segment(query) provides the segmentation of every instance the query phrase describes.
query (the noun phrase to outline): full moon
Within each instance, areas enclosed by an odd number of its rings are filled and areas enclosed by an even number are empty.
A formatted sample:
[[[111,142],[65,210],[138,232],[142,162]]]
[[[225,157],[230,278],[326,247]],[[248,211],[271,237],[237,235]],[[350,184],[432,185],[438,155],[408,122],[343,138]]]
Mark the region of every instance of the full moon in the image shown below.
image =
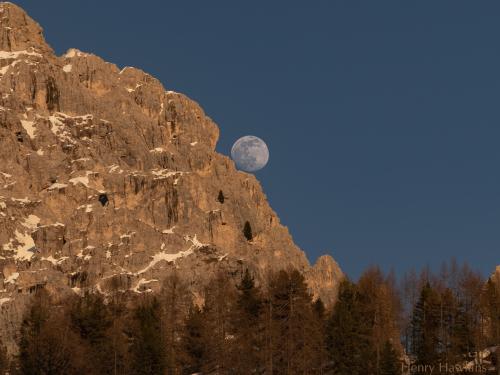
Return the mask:
[[[269,151],[265,142],[260,138],[253,136],[244,136],[237,140],[232,147],[231,152],[231,156],[238,168],[248,172],[254,172],[263,168],[267,163],[269,159]]]

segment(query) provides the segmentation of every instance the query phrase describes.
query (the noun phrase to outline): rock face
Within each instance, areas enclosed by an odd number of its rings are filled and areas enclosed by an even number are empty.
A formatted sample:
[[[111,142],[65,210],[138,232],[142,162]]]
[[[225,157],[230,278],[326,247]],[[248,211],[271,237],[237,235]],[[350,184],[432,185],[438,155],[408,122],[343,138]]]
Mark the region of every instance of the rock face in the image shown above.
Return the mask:
[[[495,271],[491,277],[494,280],[499,280],[500,282],[500,266],[497,266]]]
[[[0,272],[0,334],[13,340],[27,299],[38,288],[44,287],[55,295],[79,294],[87,287],[103,294],[116,287],[138,293],[157,290],[166,276],[174,270],[192,286],[192,291],[195,296],[214,272],[222,268],[236,278],[249,267],[260,281],[272,270],[295,267],[305,274],[312,293],[330,304],[334,302],[342,273],[332,257],[323,256],[313,268],[269,205],[259,183],[254,176],[236,170],[230,159],[215,152],[219,130],[198,104],[181,94],[166,90],[158,80],[138,69],[127,67],[122,69],[95,56],[73,49],[58,58],[44,40],[41,27],[13,3],[0,3]],[[250,224],[253,237],[250,241],[242,234],[246,221]]]

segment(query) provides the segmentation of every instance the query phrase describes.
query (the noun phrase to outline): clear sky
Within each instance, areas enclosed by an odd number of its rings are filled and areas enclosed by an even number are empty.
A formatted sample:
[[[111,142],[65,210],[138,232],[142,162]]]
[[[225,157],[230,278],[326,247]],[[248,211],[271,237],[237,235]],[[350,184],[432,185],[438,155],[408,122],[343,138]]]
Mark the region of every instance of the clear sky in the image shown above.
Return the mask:
[[[312,261],[321,253],[330,253],[350,276],[356,278],[366,266],[377,263],[387,270],[394,267],[398,273],[427,264],[435,267],[454,256],[489,275],[500,262],[500,21],[500,2],[460,0],[378,1],[259,1],[203,1],[33,0],[16,2],[44,27],[46,38],[59,55],[72,46],[93,53],[121,66],[136,66],[159,78],[167,89],[182,92],[199,102],[222,130],[217,150],[229,156],[232,143],[242,135],[253,134],[268,142],[271,162],[257,174],[273,208]]]

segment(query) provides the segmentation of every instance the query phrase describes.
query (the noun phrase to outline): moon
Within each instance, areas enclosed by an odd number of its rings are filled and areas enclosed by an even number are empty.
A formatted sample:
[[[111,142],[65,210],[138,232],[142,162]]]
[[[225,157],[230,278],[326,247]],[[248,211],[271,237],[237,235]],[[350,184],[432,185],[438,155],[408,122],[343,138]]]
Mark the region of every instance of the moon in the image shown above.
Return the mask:
[[[265,167],[269,159],[269,151],[265,142],[261,139],[255,136],[248,135],[240,138],[233,144],[231,151],[231,156],[238,168],[247,172],[255,172]]]

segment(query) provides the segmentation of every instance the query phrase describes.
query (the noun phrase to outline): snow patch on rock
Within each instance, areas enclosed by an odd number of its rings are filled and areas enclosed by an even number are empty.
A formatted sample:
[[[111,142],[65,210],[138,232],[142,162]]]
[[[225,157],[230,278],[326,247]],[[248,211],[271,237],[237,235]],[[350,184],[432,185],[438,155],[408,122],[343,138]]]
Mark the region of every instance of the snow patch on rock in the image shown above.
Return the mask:
[[[86,204],[88,205],[82,205],[76,208],[79,209],[85,209],[86,214],[87,213],[91,213],[93,210],[93,206],[90,204]]]
[[[22,120],[21,119],[21,123],[23,127],[26,131],[30,138],[33,139],[35,138],[35,134],[36,128],[34,125],[35,124],[34,121]]]
[[[75,185],[80,184],[78,183],[85,185],[88,189],[89,185],[89,175],[92,175],[96,173],[92,171],[86,171],[86,175],[85,176],[81,176],[70,179],[69,182],[70,182]]]
[[[147,280],[143,278],[141,278],[133,289],[132,287],[131,290],[137,293],[142,293],[142,291],[140,291],[141,286],[148,284],[152,282],[158,282],[158,280],[156,279]],[[150,290],[149,288],[144,291],[146,292],[151,292],[151,288]]]
[[[51,125],[50,128],[53,134],[57,137],[62,141],[65,141],[73,144],[77,143],[72,139],[71,134],[66,128],[66,127],[63,121],[61,120],[63,117],[57,115],[53,115],[48,117]]]
[[[164,149],[165,148],[159,147],[157,147],[148,151],[151,153],[162,153],[168,151]]]
[[[30,214],[25,220],[22,224],[24,226],[32,230],[35,230],[40,222],[40,218],[38,216]]]
[[[152,170],[151,173],[156,176],[155,179],[156,180],[165,179],[174,176],[180,176],[187,172],[173,171],[171,171],[166,169],[162,169],[160,170]]]
[[[10,239],[8,243],[3,245],[3,250],[7,251],[11,251],[15,252],[14,258],[17,260],[29,260],[32,258],[34,249],[35,249],[35,244],[31,235],[25,233],[21,233],[17,228],[14,233],[15,237],[14,239]],[[17,242],[19,245],[15,246],[14,244]]]
[[[119,174],[123,173],[123,169],[121,169],[119,165],[114,164],[110,166],[109,167],[108,173],[115,173],[115,172]]]
[[[65,188],[69,185],[61,183],[54,183],[47,189],[50,190],[57,190]]]
[[[158,263],[162,261],[171,262],[175,262],[177,259],[182,258],[189,255],[193,253],[193,252],[192,248],[187,249],[189,250],[179,252],[174,254],[170,254],[165,252],[160,252],[155,254],[152,258],[153,258],[149,264],[143,269],[137,272],[137,274],[143,274]]]
[[[207,245],[202,243],[198,240],[196,234],[193,236],[186,235],[183,239],[187,242],[191,242],[192,244],[187,250],[172,254],[164,251],[155,254],[152,258],[151,262],[143,269],[137,272],[138,275],[143,274],[158,263],[162,261],[170,262],[174,262],[178,259],[188,256],[194,253],[194,250],[202,247]],[[164,242],[161,247],[162,251],[165,247]]]
[[[162,233],[165,234],[174,234],[174,231],[173,231],[175,227],[174,225],[173,227],[172,227],[168,229],[163,230]]]
[[[0,59],[16,59],[20,57],[21,56],[32,56],[41,57],[43,56],[39,53],[32,51],[22,50],[20,51],[0,51]]]

